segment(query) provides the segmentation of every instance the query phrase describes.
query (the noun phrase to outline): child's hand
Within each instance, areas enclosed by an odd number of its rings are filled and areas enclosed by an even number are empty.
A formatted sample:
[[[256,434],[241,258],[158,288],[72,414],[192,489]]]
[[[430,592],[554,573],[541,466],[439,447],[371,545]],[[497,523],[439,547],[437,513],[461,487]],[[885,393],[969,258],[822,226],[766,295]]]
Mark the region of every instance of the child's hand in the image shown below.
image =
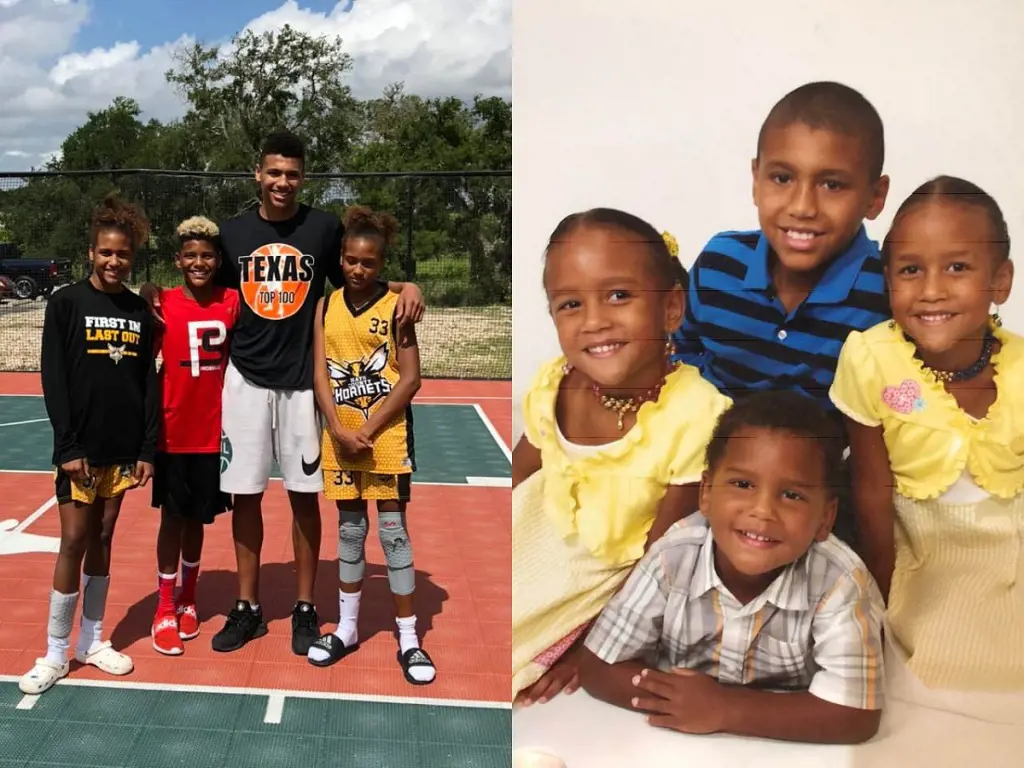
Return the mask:
[[[358,433],[350,430],[342,429],[332,430],[332,435],[335,440],[340,446],[343,452],[348,455],[355,455],[365,450],[372,449],[373,445],[371,441]]]
[[[423,295],[419,287],[411,283],[406,283],[402,291],[399,295],[395,313],[395,320],[400,326],[409,323],[419,323],[423,316],[425,308]]]
[[[560,693],[570,695],[579,688],[578,662],[576,653],[570,651],[555,663],[536,683],[520,692],[516,698],[516,703],[524,706],[528,706],[534,703],[545,703]]]
[[[149,306],[151,312],[159,327],[163,326],[164,322],[162,315],[160,292],[159,287],[151,283],[146,283],[140,288],[139,293],[140,297],[144,299]]]
[[[636,709],[650,713],[646,720],[652,725],[691,734],[709,734],[721,730],[724,713],[723,687],[712,677],[689,669],[677,668],[669,672],[646,669],[632,679],[640,694],[630,702]]]
[[[137,461],[135,468],[134,476],[139,487],[144,487],[153,476],[154,469],[152,464],[144,461]]]
[[[86,488],[91,487],[93,480],[93,476],[89,465],[87,459],[83,458],[70,461],[62,464],[61,468],[64,473],[71,478],[74,483]]]

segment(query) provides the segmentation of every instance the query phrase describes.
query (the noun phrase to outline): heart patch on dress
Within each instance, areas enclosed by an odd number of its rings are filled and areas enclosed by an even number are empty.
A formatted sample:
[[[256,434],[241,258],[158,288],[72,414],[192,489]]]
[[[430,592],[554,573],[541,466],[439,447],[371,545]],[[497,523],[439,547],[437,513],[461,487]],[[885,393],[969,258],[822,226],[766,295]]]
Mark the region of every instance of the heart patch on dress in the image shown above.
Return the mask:
[[[924,401],[921,395],[920,385],[915,380],[907,379],[897,386],[885,386],[882,395],[883,402],[894,411],[905,414],[909,414],[916,410],[924,409]]]

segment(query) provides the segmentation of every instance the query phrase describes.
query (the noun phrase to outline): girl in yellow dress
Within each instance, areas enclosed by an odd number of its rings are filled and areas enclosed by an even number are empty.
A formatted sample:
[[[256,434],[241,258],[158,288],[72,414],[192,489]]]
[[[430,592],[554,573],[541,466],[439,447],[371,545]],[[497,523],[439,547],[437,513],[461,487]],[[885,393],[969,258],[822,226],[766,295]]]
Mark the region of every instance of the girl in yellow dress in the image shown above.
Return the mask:
[[[887,676],[893,697],[1002,722],[1024,722],[1024,419],[1024,339],[1004,329],[990,307],[1008,300],[1013,274],[1006,223],[995,200],[971,182],[943,176],[923,184],[898,210],[882,251],[894,320],[848,337],[841,354],[830,397],[846,417],[850,440],[851,488],[865,559],[888,601],[886,637],[889,645]]]
[[[544,285],[563,355],[540,368],[524,401],[525,433],[513,452],[513,695],[521,705],[546,700],[563,689],[570,694],[576,687],[576,654],[585,629],[610,599],[639,558],[674,522],[696,511],[705,450],[718,417],[731,403],[692,367],[668,362],[669,335],[682,320],[686,274],[672,252],[675,243],[635,216],[613,209],[597,209],[568,216],[556,228],[547,246]]]

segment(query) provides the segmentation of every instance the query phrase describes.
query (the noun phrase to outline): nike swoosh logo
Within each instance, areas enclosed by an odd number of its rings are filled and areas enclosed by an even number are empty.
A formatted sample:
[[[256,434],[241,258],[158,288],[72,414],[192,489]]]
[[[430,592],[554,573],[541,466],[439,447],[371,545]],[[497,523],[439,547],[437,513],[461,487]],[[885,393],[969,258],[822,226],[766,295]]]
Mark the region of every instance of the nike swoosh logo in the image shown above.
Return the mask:
[[[318,453],[315,460],[311,463],[306,462],[303,455],[301,461],[302,469],[307,476],[311,476],[315,474],[320,466],[321,460],[321,454]]]

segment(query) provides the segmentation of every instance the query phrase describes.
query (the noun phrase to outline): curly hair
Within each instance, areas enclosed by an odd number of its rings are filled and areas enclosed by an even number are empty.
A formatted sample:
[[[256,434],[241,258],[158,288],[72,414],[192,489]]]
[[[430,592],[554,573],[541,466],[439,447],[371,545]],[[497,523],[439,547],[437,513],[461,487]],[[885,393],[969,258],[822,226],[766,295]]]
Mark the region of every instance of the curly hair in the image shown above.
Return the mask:
[[[378,239],[381,244],[381,257],[385,255],[387,248],[394,245],[399,226],[397,219],[391,214],[372,210],[366,206],[355,205],[348,208],[345,212],[343,219],[345,230],[345,238],[371,238]]]
[[[194,216],[185,220],[177,227],[176,232],[179,242],[182,246],[189,241],[202,240],[217,244],[220,230],[217,224],[205,216]]]
[[[110,193],[93,212],[90,233],[90,245],[95,249],[100,231],[113,230],[121,232],[127,237],[134,251],[147,242],[150,234],[150,223],[144,212],[138,207],[122,200],[114,193]]]

